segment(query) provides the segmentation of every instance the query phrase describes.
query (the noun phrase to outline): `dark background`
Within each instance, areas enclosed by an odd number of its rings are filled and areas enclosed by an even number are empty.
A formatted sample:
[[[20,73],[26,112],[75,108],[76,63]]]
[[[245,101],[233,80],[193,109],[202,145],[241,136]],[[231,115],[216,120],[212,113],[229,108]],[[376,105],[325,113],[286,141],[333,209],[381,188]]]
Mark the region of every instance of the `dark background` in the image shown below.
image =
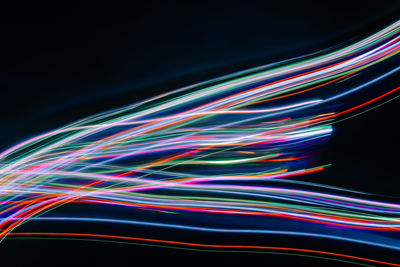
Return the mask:
[[[4,149],[26,138],[105,110],[122,106],[174,89],[211,78],[252,67],[302,55],[345,42],[357,40],[399,19],[400,3],[395,1],[203,1],[197,3],[186,1],[145,1],[128,4],[80,4],[76,6],[28,4],[19,4],[3,6],[0,17],[0,148]],[[399,150],[398,134],[393,125],[397,119],[399,100],[389,104],[361,117],[339,125],[330,143],[331,158],[335,166],[324,175],[328,183],[337,184],[355,189],[376,189],[380,194],[396,193],[397,184],[396,171],[397,157],[394,151]],[[77,264],[84,263],[90,266],[103,262],[113,262],[117,265],[137,265],[143,258],[154,264],[155,257],[164,258],[173,264],[189,256],[191,261],[211,262],[215,259],[226,261],[250,261],[254,264],[267,264],[274,260],[292,261],[316,264],[320,262],[297,257],[283,257],[260,255],[236,255],[208,253],[188,253],[161,249],[64,241],[6,241],[0,245],[0,254],[7,266],[50,264],[66,261]]]

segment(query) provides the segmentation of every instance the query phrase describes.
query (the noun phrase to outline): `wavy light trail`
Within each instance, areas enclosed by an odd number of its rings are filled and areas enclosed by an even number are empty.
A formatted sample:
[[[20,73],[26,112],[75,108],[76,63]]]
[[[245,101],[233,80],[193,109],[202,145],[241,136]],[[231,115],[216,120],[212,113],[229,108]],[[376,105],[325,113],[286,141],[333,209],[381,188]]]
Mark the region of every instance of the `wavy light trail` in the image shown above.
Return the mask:
[[[242,219],[219,231],[244,233],[241,221],[245,218],[250,222],[263,218],[263,223],[252,231],[267,234],[283,234],[336,239],[391,249],[400,250],[400,240],[396,236],[400,229],[400,203],[378,200],[375,196],[300,180],[301,175],[323,171],[330,164],[318,161],[316,154],[332,133],[334,121],[389,97],[395,97],[400,87],[383,89],[368,100],[361,103],[348,98],[382,81],[400,70],[400,66],[380,72],[373,68],[381,62],[393,60],[400,51],[400,21],[354,44],[339,49],[236,73],[170,92],[132,105],[96,115],[21,142],[0,154],[0,236],[15,235],[28,235],[23,233],[11,233],[15,228],[30,220],[92,221],[145,223],[135,219],[136,212],[150,212],[148,224],[165,227],[173,225],[179,228],[207,231],[215,228],[180,224],[183,218],[199,213],[208,215],[206,221],[210,226],[218,224],[222,216],[238,216]],[[80,217],[37,217],[68,203],[113,207],[127,217],[115,219]],[[175,213],[174,224],[165,221],[164,212]],[[300,223],[302,230],[290,229],[289,221]],[[279,225],[264,223],[266,218],[283,222]],[[334,227],[347,230],[339,235]],[[359,235],[357,231],[374,234]],[[382,239],[374,238],[383,232]]]

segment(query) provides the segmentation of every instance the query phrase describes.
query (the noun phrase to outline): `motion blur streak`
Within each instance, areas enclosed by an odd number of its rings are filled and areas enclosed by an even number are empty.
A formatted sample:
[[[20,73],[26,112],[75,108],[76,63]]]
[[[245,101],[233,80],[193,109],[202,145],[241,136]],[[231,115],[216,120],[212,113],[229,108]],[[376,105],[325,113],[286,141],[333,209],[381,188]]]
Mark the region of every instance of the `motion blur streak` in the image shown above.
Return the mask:
[[[166,244],[176,246],[182,246],[213,249],[239,249],[262,250],[281,251],[298,252],[303,253],[318,254],[330,256],[339,257],[355,260],[365,261],[365,262],[381,264],[393,266],[400,266],[399,264],[365,258],[342,254],[322,251],[305,249],[291,248],[282,247],[260,246],[229,245],[217,245],[207,244],[193,243],[163,240],[140,238],[121,236],[104,235],[94,234],[68,233],[12,233],[9,235],[16,236],[62,236],[84,238],[84,237],[121,240],[145,242],[154,243]]]
[[[4,238],[19,226],[30,220],[74,221],[119,223],[124,222],[135,222],[163,228],[173,225],[186,231],[218,229],[222,232],[240,234],[248,233],[293,235],[303,237],[333,239],[400,251],[400,240],[396,237],[400,229],[400,203],[381,199],[377,196],[321,184],[303,181],[302,177],[323,171],[330,163],[322,162],[318,156],[324,144],[334,132],[333,125],[337,118],[343,119],[383,100],[396,97],[400,87],[375,89],[377,85],[400,70],[400,65],[391,66],[400,50],[400,20],[373,35],[353,44],[232,74],[183,88],[124,107],[86,118],[61,128],[26,140],[0,153],[0,236]],[[80,216],[71,211],[69,216],[37,218],[68,203],[75,205],[93,205],[100,216]],[[108,219],[103,217],[111,208],[118,212],[118,218]],[[199,227],[194,219],[197,213],[204,215],[199,223],[210,227]],[[251,229],[243,230],[247,225],[252,225]]]

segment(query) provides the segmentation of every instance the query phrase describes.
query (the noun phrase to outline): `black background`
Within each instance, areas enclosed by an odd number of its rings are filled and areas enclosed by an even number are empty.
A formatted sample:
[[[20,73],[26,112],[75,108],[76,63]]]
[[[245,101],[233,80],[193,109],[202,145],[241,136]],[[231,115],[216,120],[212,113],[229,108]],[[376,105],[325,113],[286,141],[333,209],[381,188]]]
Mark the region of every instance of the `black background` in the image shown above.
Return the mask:
[[[118,107],[190,84],[247,68],[306,54],[344,42],[359,39],[397,20],[400,14],[400,1],[241,1],[204,1],[198,2],[148,1],[126,4],[81,4],[77,6],[26,4],[4,6],[1,11],[0,36],[0,148],[4,149],[26,138],[105,110]],[[399,149],[398,134],[394,125],[397,121],[399,101],[394,101],[371,113],[342,124],[336,130],[331,142],[330,153],[336,167],[324,174],[327,181],[356,189],[373,188],[382,194],[395,192],[397,159],[395,151]],[[120,266],[131,266],[141,264],[155,264],[156,260],[165,258],[165,264],[203,262],[212,262],[216,259],[229,262],[247,261],[251,264],[268,264],[275,260],[320,265],[319,261],[296,257],[284,257],[261,255],[239,255],[185,252],[161,249],[67,241],[10,241],[0,244],[0,266],[13,266],[49,264],[58,264],[64,261],[78,265],[85,264],[89,266],[105,262]],[[377,176],[382,182],[375,188]]]

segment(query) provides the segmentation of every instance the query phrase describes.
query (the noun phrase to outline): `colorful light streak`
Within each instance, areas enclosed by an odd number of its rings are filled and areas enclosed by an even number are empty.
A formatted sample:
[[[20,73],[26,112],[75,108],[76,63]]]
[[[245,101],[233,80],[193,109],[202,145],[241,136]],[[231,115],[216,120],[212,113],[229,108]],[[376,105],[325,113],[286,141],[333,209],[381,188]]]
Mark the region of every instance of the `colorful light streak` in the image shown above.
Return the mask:
[[[194,213],[208,214],[211,226],[221,216],[239,216],[254,220],[259,217],[301,222],[305,224],[304,231],[268,229],[260,229],[252,231],[267,234],[281,234],[336,239],[396,250],[400,250],[400,239],[386,238],[372,242],[370,236],[339,236],[314,229],[309,225],[333,226],[358,231],[397,233],[400,229],[400,203],[369,199],[370,195],[352,191],[353,196],[348,196],[349,190],[296,180],[303,175],[322,171],[330,165],[315,164],[315,155],[323,143],[332,134],[334,121],[388,97],[393,97],[400,87],[385,91],[363,103],[354,103],[346,97],[381,81],[400,70],[400,66],[374,76],[353,87],[344,85],[345,81],[370,72],[375,65],[400,53],[400,21],[352,45],[329,52],[318,53],[304,58],[281,62],[229,75],[177,90],[128,106],[93,116],[24,141],[0,153],[0,237],[4,238],[9,235],[57,235],[53,233],[11,233],[18,227],[30,220],[40,220],[126,222],[139,222],[131,219],[110,219],[67,217],[38,217],[68,203],[83,203],[131,209],[130,216],[137,210],[164,211],[177,213],[175,226],[197,231],[200,227],[180,224],[178,219]],[[294,251],[326,254],[374,262],[360,257],[301,249],[284,249]],[[233,226],[219,231],[241,233],[251,231]],[[156,220],[148,223],[154,226],[166,226],[162,216],[157,216]],[[203,227],[201,231],[212,231],[212,227]],[[251,248],[231,245],[225,248]],[[59,235],[79,235],[63,233]]]

